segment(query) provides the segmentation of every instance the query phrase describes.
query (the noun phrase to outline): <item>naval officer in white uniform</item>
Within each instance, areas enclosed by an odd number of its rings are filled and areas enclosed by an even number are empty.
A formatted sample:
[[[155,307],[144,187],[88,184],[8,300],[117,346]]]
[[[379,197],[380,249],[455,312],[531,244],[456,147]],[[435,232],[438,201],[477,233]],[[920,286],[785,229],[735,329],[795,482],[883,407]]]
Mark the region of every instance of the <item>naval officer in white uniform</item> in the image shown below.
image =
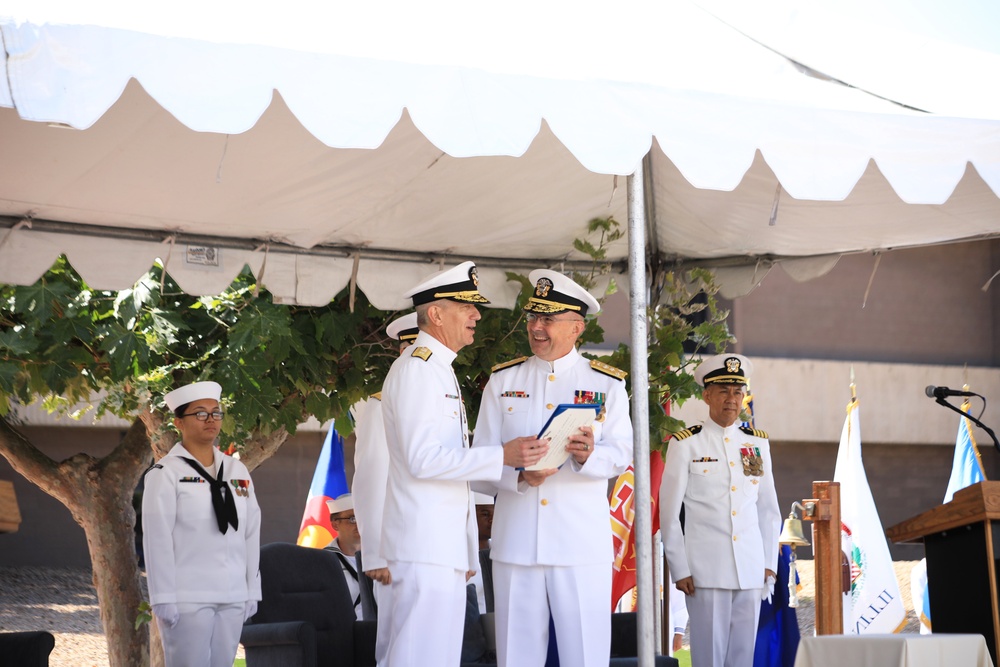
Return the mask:
[[[695,373],[696,380],[704,386],[703,398],[710,408],[707,422],[675,434],[668,447],[660,492],[660,517],[670,574],[677,589],[685,593],[690,619],[692,667],[745,667],[752,666],[760,602],[773,585],[778,559],[778,539],[781,523],[766,432],[737,426],[752,368],[750,360],[739,354],[722,354],[704,360]],[[683,530],[679,518],[682,505],[685,513]]]
[[[261,594],[259,574],[259,548],[260,512],[247,468],[238,460],[224,454],[215,447],[223,416],[220,406],[221,386],[214,382],[197,382],[170,392],[164,399],[175,416],[173,422],[183,439],[146,473],[142,503],[143,519],[143,541],[150,601],[162,638],[166,667],[231,667],[237,651],[243,622],[255,613]]]
[[[547,444],[534,438],[523,438],[502,449],[489,447],[470,448],[461,389],[452,366],[459,350],[473,342],[479,314],[476,304],[489,303],[479,292],[475,263],[465,261],[459,266],[437,273],[404,294],[416,307],[420,332],[411,348],[393,363],[382,389],[382,405],[389,459],[389,471],[381,537],[381,554],[387,561],[393,587],[390,638],[385,664],[391,667],[453,666],[459,664],[465,620],[466,582],[478,568],[478,544],[475,511],[469,484],[470,480],[499,480],[504,465],[519,466],[535,464],[547,450]]]
[[[383,666],[388,646],[391,606],[391,577],[386,560],[381,555],[381,530],[389,463],[380,391],[352,407],[352,415],[355,420],[356,443],[355,448],[355,471],[352,487],[358,529],[362,537],[362,555],[365,574],[373,580],[373,592],[378,608],[378,619],[375,655],[378,664]],[[387,336],[399,342],[400,355],[415,340],[419,332],[416,312],[394,319],[386,328]]]
[[[575,345],[586,326],[585,316],[597,313],[601,307],[592,295],[569,278],[552,270],[533,270],[528,276],[535,290],[526,305],[528,339],[534,355],[498,365],[485,388],[475,434],[475,445],[496,448],[518,437],[538,434],[559,403],[600,404],[598,420],[572,437],[568,447],[571,456],[560,468],[534,472],[505,467],[499,484],[490,489],[477,484],[477,489],[496,494],[491,553],[495,596],[498,662],[501,667],[542,667],[546,659],[550,613],[555,630],[560,663],[576,667],[607,666],[610,655],[611,592],[613,552],[607,480],[624,472],[632,458],[633,435],[623,371],[582,357]]]

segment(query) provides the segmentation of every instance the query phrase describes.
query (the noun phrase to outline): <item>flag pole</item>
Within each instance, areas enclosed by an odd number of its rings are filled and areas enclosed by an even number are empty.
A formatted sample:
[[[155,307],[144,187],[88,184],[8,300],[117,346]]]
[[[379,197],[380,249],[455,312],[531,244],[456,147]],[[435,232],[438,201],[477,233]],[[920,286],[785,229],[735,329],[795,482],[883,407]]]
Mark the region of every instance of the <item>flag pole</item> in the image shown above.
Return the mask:
[[[644,161],[640,161],[634,173],[627,177],[630,318],[631,322],[631,365],[632,383],[631,414],[633,426],[634,506],[634,523],[636,563],[638,667],[653,667],[656,653],[653,602],[651,531],[652,525],[651,510],[648,384],[647,358],[648,354],[647,314],[648,292],[646,277],[646,221],[644,175]]]

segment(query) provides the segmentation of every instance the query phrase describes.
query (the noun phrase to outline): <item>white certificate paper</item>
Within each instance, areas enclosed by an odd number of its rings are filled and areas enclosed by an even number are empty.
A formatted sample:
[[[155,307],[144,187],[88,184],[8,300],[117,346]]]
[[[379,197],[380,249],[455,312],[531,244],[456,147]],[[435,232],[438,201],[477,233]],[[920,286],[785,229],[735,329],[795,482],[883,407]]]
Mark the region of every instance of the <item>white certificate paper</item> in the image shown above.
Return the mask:
[[[592,426],[599,412],[601,406],[597,404],[559,404],[539,434],[539,439],[550,438],[548,453],[536,464],[524,468],[529,471],[542,470],[561,467],[571,455],[566,449],[570,436],[579,432],[581,426]]]

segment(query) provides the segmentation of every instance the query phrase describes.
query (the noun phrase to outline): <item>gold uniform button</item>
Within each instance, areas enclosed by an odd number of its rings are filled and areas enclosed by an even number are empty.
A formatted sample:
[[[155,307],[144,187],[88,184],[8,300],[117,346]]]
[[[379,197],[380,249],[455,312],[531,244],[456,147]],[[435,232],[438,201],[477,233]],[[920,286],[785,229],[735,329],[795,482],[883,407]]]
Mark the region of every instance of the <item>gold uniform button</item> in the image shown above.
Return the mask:
[[[705,474],[706,474],[710,471],[708,469],[704,469],[703,472]]]
[[[733,467],[735,466],[735,462],[731,461],[730,460],[729,464],[732,468]]]
[[[735,485],[731,487],[731,489],[734,493],[737,489],[737,488]]]
[[[513,407],[508,407],[508,412],[512,412],[513,411]]]
[[[542,500],[541,498],[540,504],[543,506],[547,506],[548,502],[548,500],[543,498]]]
[[[555,375],[549,375],[548,379],[550,380],[548,381],[555,381],[556,377]]]
[[[737,514],[737,512],[735,510],[731,512],[732,516],[736,516]]]
[[[724,441],[728,443],[730,440],[727,436],[726,438],[725,436]]]
[[[733,536],[733,540],[734,542],[738,540],[738,537],[737,536]]]
[[[555,406],[552,404],[550,403],[546,405],[546,409],[550,410],[554,409]]]

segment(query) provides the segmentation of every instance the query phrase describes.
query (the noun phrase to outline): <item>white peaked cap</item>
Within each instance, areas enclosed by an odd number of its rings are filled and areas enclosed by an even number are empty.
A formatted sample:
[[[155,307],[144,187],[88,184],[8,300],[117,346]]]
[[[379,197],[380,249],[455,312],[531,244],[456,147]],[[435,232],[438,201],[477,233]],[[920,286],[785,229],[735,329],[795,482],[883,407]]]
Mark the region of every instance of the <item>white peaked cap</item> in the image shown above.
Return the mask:
[[[396,319],[387,326],[387,335],[392,338],[399,341],[415,339],[418,334],[417,314],[414,312]]]
[[[354,509],[353,498],[352,494],[346,493],[334,499],[326,501],[330,515],[340,513],[349,510]]]
[[[469,303],[490,303],[488,299],[479,293],[477,269],[474,262],[466,261],[454,267],[437,272],[406,292],[403,296],[412,300],[414,307],[441,299]]]
[[[495,503],[494,497],[489,495],[477,492],[473,492],[474,500],[474,505],[494,505]]]
[[[200,399],[213,399],[217,401],[221,400],[221,385],[212,381],[203,381],[186,385],[172,391],[165,396],[165,401],[168,407],[171,411],[175,411],[179,407]]]
[[[534,289],[531,296],[524,308],[525,311],[546,314],[551,314],[569,311],[577,312],[583,315],[593,315],[599,312],[601,308],[598,300],[586,290],[568,277],[556,271],[545,269],[537,269],[529,273],[529,281]]]

